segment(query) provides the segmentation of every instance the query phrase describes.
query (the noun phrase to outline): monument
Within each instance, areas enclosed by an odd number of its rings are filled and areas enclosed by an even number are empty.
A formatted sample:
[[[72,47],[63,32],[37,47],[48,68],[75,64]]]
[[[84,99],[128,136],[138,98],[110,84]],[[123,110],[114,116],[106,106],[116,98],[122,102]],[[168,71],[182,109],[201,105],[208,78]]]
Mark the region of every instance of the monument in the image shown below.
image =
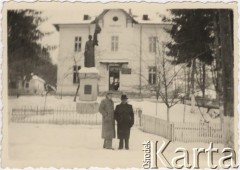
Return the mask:
[[[96,67],[95,66],[95,46],[98,45],[97,34],[101,33],[101,29],[98,23],[97,18],[96,21],[96,25],[94,35],[92,40],[92,35],[89,35],[88,40],[85,45],[84,60],[84,66],[79,72],[80,83],[79,94],[79,101],[77,102],[77,106],[76,108],[78,113],[97,113],[98,111],[98,105],[97,101],[98,91],[98,85],[99,73]]]

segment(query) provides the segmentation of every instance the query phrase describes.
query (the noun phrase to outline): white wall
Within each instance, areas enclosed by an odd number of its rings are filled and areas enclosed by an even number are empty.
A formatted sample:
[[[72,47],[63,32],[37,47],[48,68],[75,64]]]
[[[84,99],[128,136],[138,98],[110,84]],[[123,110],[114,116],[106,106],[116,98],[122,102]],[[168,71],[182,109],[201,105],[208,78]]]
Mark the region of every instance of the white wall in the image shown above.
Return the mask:
[[[60,93],[61,90],[63,93],[69,93],[74,94],[75,90],[76,91],[77,86],[78,85],[73,83],[73,65],[75,65],[74,57],[76,60],[78,65],[84,66],[83,65],[83,58],[84,58],[83,54],[85,45],[84,45],[88,38],[89,32],[89,26],[85,25],[65,25],[60,27],[60,34],[59,55],[58,60],[57,87],[57,91]],[[80,52],[75,52],[74,49],[75,37],[77,36],[81,36],[82,38],[82,47]]]
[[[36,91],[37,94],[41,94],[45,91],[44,84],[46,82],[41,81],[37,79],[31,79],[29,82],[29,88],[28,88],[31,93],[35,93]]]
[[[129,75],[120,73],[120,85],[119,90],[124,91],[139,92],[138,87],[140,83],[140,37],[142,34],[142,77],[148,78],[148,66],[154,66],[155,62],[155,58],[154,54],[149,52],[149,36],[158,36],[160,41],[165,41],[169,39],[168,35],[164,30],[165,25],[159,25],[155,24],[147,25],[133,24],[126,20],[126,15],[120,10],[111,10],[105,14],[103,18],[99,23],[102,30],[100,34],[98,34],[99,46],[95,47],[96,66],[100,73],[99,90],[102,91],[107,91],[109,88],[109,71],[107,68],[106,64],[99,63],[100,60],[112,59],[123,59],[128,61],[128,67],[132,69],[132,73]],[[82,59],[79,63],[83,68],[83,54],[85,46],[89,33],[93,34],[96,25],[83,25],[77,24],[79,25],[60,25],[60,42],[58,64],[58,84],[57,89],[59,93],[61,89],[63,93],[75,93],[77,85],[73,83],[73,78],[72,67],[74,64],[72,55]],[[75,36],[82,36],[82,51],[79,53],[74,53],[74,40]],[[119,44],[118,51],[111,52],[111,36],[119,36]],[[118,21],[114,23],[113,19],[114,15],[118,17]],[[142,79],[141,77],[142,85],[147,84],[147,80]],[[70,75],[63,79],[65,73]]]

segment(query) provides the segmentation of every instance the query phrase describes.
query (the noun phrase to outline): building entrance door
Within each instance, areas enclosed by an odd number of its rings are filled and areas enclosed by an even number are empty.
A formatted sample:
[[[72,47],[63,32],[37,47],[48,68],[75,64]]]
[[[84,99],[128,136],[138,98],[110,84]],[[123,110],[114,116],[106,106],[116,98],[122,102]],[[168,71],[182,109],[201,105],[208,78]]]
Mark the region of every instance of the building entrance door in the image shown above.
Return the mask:
[[[120,83],[120,67],[118,66],[109,66],[109,90],[114,91],[118,91]]]

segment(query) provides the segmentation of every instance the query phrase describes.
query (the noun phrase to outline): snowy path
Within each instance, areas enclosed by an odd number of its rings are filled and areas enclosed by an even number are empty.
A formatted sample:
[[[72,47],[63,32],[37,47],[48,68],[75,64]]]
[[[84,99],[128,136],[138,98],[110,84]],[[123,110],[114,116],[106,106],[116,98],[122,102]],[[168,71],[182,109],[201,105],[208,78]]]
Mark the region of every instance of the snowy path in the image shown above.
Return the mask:
[[[158,140],[161,145],[165,139],[161,137],[142,132],[136,127],[133,128],[131,132],[130,147],[130,151],[124,150],[106,150],[102,149],[101,126],[66,125],[26,124],[21,124],[11,123],[9,126],[9,161],[8,163],[9,167],[19,167],[17,168],[33,166],[34,167],[54,167],[58,168],[63,167],[67,168],[82,167],[86,168],[91,167],[107,167],[116,168],[137,167],[141,169],[143,157],[142,144],[144,140]],[[177,146],[188,148],[191,152],[192,147],[202,147],[207,148],[210,144],[200,144],[171,143],[164,153],[168,158],[179,155],[174,153]],[[206,166],[206,156],[204,155],[200,159],[205,163],[199,165]],[[113,147],[117,149],[118,144],[118,140],[114,138]],[[213,145],[217,147],[221,145]]]

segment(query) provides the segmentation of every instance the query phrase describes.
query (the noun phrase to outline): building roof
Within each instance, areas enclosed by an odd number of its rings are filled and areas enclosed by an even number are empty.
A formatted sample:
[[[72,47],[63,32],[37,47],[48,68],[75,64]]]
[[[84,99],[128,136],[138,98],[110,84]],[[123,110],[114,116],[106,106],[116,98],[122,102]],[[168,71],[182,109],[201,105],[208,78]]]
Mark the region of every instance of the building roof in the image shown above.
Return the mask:
[[[59,31],[59,25],[86,25],[95,24],[98,18],[98,20],[99,20],[103,18],[105,14],[109,12],[111,10],[119,10],[123,12],[129,20],[136,24],[162,24],[160,25],[165,24],[172,25],[172,23],[168,22],[163,22],[162,19],[163,17],[157,13],[152,12],[137,14],[133,14],[130,9],[130,11],[128,12],[123,9],[118,8],[116,9],[104,9],[100,14],[96,16],[89,14],[83,14],[76,19],[72,18],[69,18],[67,22],[60,22],[53,24],[58,31]],[[84,16],[88,16],[88,18],[84,20]],[[144,14],[145,16],[145,17],[143,16]]]
[[[123,12],[126,16],[126,17],[132,21],[134,23],[139,23],[132,17],[133,16],[128,13],[123,9],[104,9],[102,13],[97,17],[96,18],[95,20],[90,23],[96,23],[97,18],[99,20],[103,18],[105,14],[111,10],[119,10]]]
[[[45,83],[45,81],[43,79],[36,75],[33,75],[32,78],[33,80],[37,80],[41,82]]]

